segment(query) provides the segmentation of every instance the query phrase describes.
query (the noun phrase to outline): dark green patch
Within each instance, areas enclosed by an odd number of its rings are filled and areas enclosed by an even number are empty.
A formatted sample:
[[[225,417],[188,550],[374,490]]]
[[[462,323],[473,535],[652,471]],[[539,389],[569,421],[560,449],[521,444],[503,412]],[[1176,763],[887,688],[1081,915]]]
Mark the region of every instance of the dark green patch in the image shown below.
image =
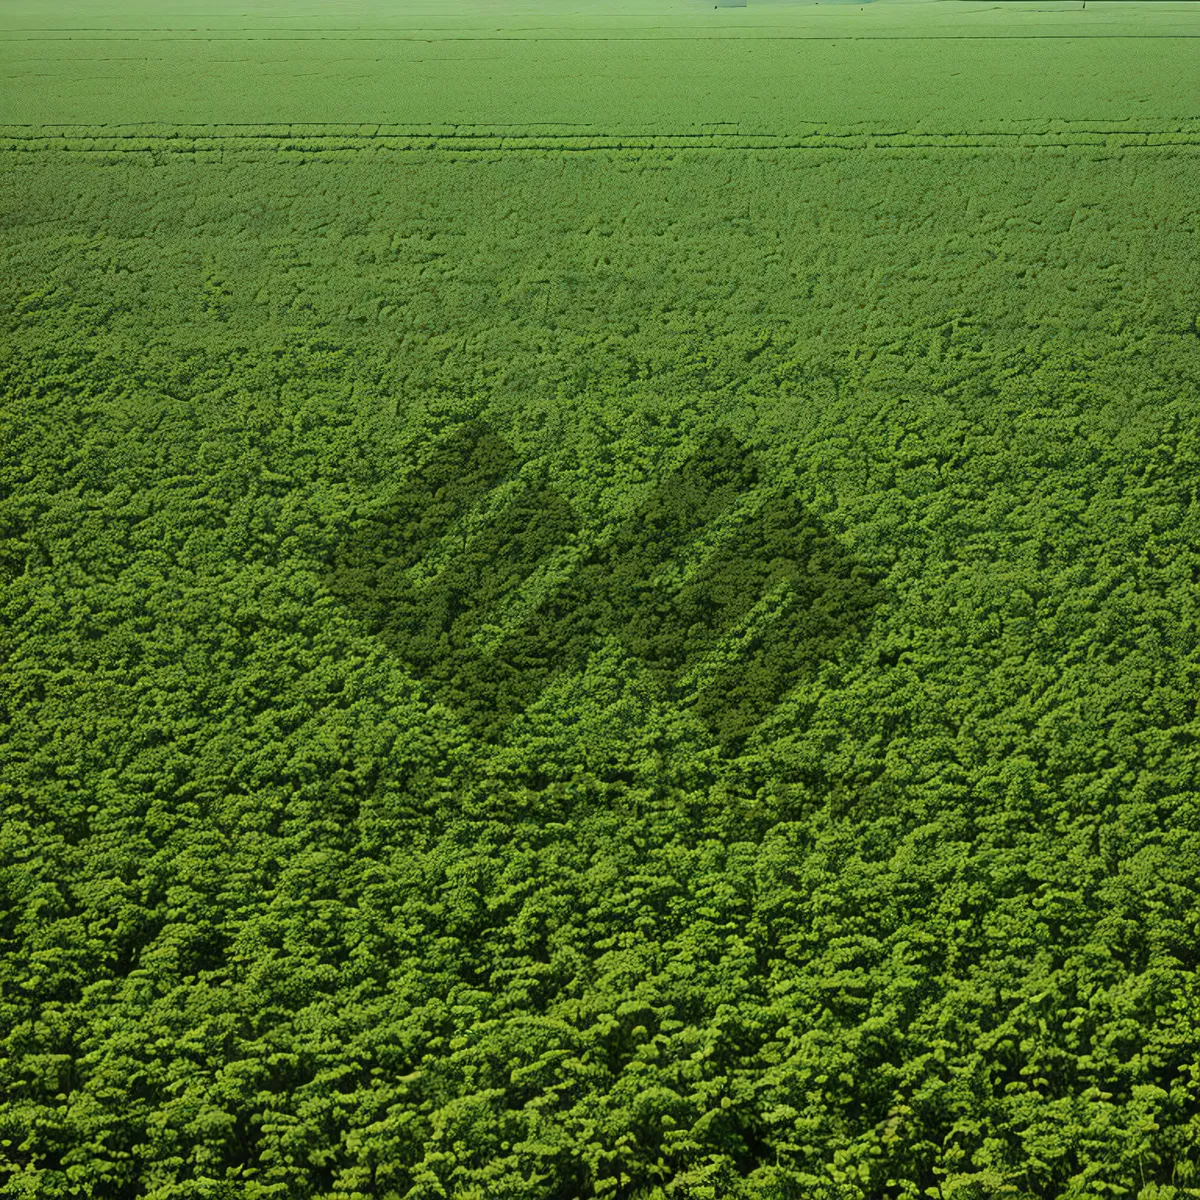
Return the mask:
[[[582,670],[596,641],[611,633],[648,669],[663,698],[693,708],[726,751],[736,750],[790,688],[868,624],[881,597],[877,579],[871,578],[799,499],[782,488],[765,486],[753,457],[727,432],[712,433],[686,462],[584,557],[572,574],[484,653],[474,637],[497,616],[502,603],[578,531],[569,501],[545,482],[521,481],[483,531],[452,548],[446,565],[421,581],[412,572],[468,512],[520,466],[510,447],[483,423],[471,423],[448,436],[390,499],[363,522],[337,552],[327,583],[364,624],[434,688],[438,700],[451,705],[482,739],[493,740],[566,669]],[[654,577],[733,504],[753,491],[758,500],[726,530],[688,578],[670,584]],[[688,677],[775,588],[775,612],[747,630],[745,642],[727,661],[711,662],[701,682]]]

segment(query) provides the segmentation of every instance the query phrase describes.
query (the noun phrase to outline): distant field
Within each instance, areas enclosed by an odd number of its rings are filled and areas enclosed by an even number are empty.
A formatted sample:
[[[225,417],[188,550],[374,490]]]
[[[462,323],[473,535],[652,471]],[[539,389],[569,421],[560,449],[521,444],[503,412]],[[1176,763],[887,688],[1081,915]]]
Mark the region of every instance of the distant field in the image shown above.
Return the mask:
[[[614,133],[652,127],[674,133],[710,122],[731,123],[744,133],[790,134],[796,127],[884,122],[886,130],[962,133],[1051,119],[1156,129],[1200,112],[1200,84],[1195,65],[1200,3],[1040,2],[992,4],[942,0],[913,4],[885,0],[869,5],[794,4],[719,10],[703,4],[454,4],[421,7],[389,4],[238,4],[112,6],[107,4],[13,4],[0,13],[0,121],[25,124],[299,122],[455,124],[586,123]]]
[[[0,20],[0,1194],[24,1197],[564,1200],[1200,1197],[1200,603],[1200,101],[1193,4],[962,4],[634,6],[245,6],[6,5]]]

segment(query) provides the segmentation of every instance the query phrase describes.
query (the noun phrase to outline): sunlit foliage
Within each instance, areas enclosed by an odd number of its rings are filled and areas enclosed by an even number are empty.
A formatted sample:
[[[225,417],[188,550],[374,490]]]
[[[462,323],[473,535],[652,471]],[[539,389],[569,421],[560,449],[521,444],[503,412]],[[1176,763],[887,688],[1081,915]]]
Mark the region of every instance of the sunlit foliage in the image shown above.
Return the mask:
[[[1200,417],[1195,165],[1185,148],[649,151],[477,156],[365,149],[343,161],[137,161],[48,148],[1,174],[0,540],[0,1187],[14,1197],[799,1198],[1186,1196],[1200,1194],[1198,644]]]

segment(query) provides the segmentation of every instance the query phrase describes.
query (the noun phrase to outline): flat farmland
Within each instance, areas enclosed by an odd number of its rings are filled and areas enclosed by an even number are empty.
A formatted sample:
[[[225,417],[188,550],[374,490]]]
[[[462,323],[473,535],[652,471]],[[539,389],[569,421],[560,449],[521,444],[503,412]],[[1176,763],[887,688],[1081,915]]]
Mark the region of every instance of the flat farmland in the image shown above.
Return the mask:
[[[153,5],[119,10],[92,1],[86,4],[7,4],[0,33],[0,100],[4,121],[27,124],[316,122],[504,125],[582,123],[615,134],[650,128],[676,133],[715,122],[739,132],[788,134],[813,122],[836,125],[883,122],[879,129],[971,132],[1058,119],[1153,129],[1196,115],[1200,87],[1194,65],[1198,23],[1196,0],[1126,3],[1115,0],[978,3],[962,0],[911,3],[750,5],[744,9],[717,9],[701,4],[622,5],[545,3],[520,9],[455,2],[433,11],[382,4],[280,5]]]
[[[396,13],[381,5],[6,5],[0,35],[0,1193],[21,1197],[545,1198],[1178,1198],[1200,1195],[1200,724],[1200,94],[1194,2],[762,4],[744,7],[474,3]]]

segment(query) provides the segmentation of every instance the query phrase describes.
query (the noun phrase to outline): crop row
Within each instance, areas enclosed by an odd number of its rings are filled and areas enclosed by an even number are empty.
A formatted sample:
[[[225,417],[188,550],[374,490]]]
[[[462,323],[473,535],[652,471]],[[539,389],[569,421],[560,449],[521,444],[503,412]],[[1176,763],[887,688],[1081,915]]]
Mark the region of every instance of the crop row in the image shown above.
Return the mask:
[[[426,151],[478,152],[520,150],[558,153],[621,150],[757,150],[984,149],[1061,149],[1080,147],[1115,150],[1140,148],[1197,146],[1200,142],[1196,134],[1125,133],[1077,135],[1073,137],[1001,134],[860,136],[856,138],[820,136],[798,138],[678,135],[530,136],[338,137],[287,138],[274,140],[258,137],[151,138],[73,137],[47,138],[0,138],[0,152],[21,156],[49,151],[85,154],[222,157],[226,155],[335,154]]]
[[[998,147],[1194,145],[1200,138],[1200,121],[1175,121],[1137,129],[1094,122],[1053,122],[1024,127],[940,131],[809,124],[784,134],[742,129],[735,125],[696,125],[681,129],[607,129],[589,125],[198,125],[0,126],[0,150],[141,151],[192,152],[231,149],[249,149],[318,151],[375,148],[394,150],[423,149],[602,149],[721,148],[746,149],[837,148],[845,149]]]

